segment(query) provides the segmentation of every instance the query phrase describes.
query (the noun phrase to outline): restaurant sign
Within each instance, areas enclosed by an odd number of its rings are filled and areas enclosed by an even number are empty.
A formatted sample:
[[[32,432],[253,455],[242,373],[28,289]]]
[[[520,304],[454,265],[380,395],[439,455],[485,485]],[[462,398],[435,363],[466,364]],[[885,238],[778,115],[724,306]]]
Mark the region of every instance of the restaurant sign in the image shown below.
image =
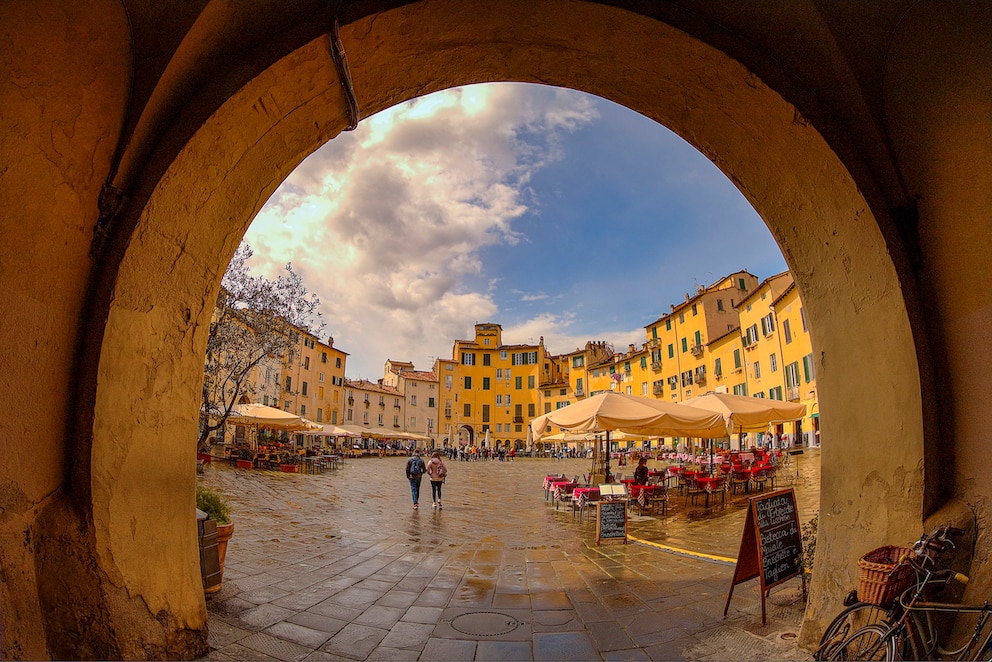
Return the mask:
[[[750,499],[746,520],[734,575],[724,612],[727,616],[735,585],[756,578],[760,579],[762,615],[762,625],[766,622],[766,596],[771,588],[802,573],[801,557],[802,551],[801,536],[794,491],[788,488]]]

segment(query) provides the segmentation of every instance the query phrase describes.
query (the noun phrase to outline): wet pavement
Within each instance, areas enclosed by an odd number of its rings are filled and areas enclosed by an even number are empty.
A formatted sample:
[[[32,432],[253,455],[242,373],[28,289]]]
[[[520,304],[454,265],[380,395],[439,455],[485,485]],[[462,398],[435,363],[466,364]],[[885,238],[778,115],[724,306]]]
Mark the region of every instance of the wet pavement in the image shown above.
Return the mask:
[[[734,570],[733,559],[739,551],[747,502],[743,494],[707,509],[673,493],[667,515],[630,516],[628,544],[596,545],[595,519],[587,513],[582,520],[546,501],[541,482],[547,473],[584,474],[588,460],[517,459],[513,462],[450,462],[442,510],[431,509],[429,485],[425,477],[419,510],[413,510],[402,458],[361,458],[347,461],[341,468],[316,475],[237,469],[218,461],[206,466],[203,481],[225,493],[232,506],[235,531],[228,549],[222,590],[208,598],[210,659],[297,660],[808,660],[809,654],[795,646],[804,608],[799,578],[773,588],[766,602],[767,622],[763,627],[757,579],[736,586],[726,619],[723,614]],[[803,524],[816,513],[819,495],[819,452],[808,448],[796,465],[780,469],[776,487],[794,487]]]

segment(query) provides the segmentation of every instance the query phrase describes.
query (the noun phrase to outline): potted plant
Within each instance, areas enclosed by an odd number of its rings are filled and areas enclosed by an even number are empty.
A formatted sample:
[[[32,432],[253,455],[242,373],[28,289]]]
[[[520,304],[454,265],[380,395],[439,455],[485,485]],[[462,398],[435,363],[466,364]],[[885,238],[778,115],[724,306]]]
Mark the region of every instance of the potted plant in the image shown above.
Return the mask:
[[[230,518],[230,507],[221,494],[199,482],[196,489],[196,507],[207,514],[209,519],[215,520],[217,530],[217,544],[220,576],[222,581],[227,547],[229,541],[233,535],[234,525]],[[221,585],[219,582],[216,586],[206,589],[206,593],[214,593],[220,590]]]

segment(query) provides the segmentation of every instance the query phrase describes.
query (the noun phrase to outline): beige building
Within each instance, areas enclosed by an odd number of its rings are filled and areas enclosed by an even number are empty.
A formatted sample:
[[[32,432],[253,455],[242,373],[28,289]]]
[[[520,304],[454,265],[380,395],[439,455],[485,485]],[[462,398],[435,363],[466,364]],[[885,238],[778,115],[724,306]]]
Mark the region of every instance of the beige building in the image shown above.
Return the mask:
[[[404,402],[403,395],[397,388],[383,384],[381,380],[374,382],[363,379],[356,380],[344,379],[344,424],[360,427],[368,431],[377,430],[391,432],[402,432],[404,416]]]
[[[430,448],[443,447],[439,440],[442,435],[438,428],[440,408],[439,403],[440,390],[437,375],[433,372],[415,370],[412,363],[387,360],[384,371],[383,384],[394,388],[403,395],[405,416],[402,431],[429,438],[425,445]]]

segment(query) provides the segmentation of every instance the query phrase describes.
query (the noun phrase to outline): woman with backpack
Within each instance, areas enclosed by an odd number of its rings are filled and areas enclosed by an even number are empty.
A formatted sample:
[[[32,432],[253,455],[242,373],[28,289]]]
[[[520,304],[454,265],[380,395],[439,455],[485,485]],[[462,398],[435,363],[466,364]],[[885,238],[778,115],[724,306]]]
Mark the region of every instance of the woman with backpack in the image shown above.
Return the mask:
[[[438,451],[434,451],[432,455],[431,460],[427,463],[426,472],[430,478],[431,484],[433,507],[441,510],[441,488],[447,473],[447,468],[441,459]]]
[[[413,454],[406,464],[406,475],[410,483],[413,506],[414,510],[419,508],[419,499],[422,476],[426,469],[425,465],[418,451],[414,450]]]

